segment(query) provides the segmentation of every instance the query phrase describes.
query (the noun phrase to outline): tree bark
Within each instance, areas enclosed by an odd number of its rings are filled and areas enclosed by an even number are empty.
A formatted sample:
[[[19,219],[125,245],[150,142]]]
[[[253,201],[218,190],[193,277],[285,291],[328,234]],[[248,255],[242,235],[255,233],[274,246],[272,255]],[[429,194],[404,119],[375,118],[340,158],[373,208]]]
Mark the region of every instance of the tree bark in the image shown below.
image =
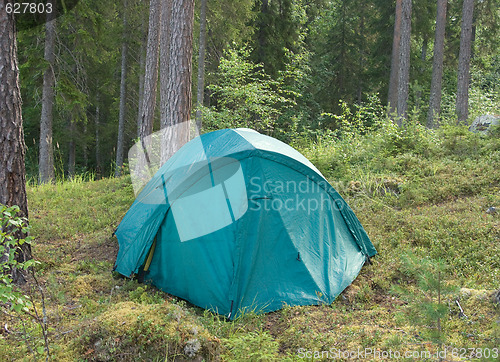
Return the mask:
[[[198,60],[197,92],[196,119],[196,123],[197,133],[201,135],[202,121],[202,112],[200,108],[203,106],[204,94],[205,61],[206,39],[206,18],[207,0],[201,0],[200,19],[199,51]]]
[[[419,76],[423,76],[423,75],[425,71],[425,67],[424,65],[426,62],[428,46],[428,38],[426,34],[425,33],[423,41],[420,60],[421,58],[422,65],[419,69]],[[422,88],[419,87],[416,92],[415,97],[415,107],[417,111],[419,111],[421,107],[422,93]]]
[[[150,155],[152,144],[150,136],[153,132],[155,110],[157,99],[157,91],[161,26],[162,12],[164,5],[162,2],[167,0],[150,0],[149,18],[144,75],[144,79],[143,92],[141,98],[140,114],[138,121],[138,130],[140,143],[140,147],[134,167],[134,175],[137,180],[149,180],[155,170],[152,168]]]
[[[410,55],[411,33],[411,16],[412,0],[403,0],[402,5],[401,32],[400,46],[399,65],[398,90],[397,112],[398,118],[397,122],[399,126],[402,126],[402,121],[407,117],[407,108],[409,88]]]
[[[162,0],[161,7],[161,19],[160,52],[159,72],[160,76],[160,103],[161,107],[160,112],[160,123],[162,129],[169,124],[166,105],[168,104],[168,82],[170,51],[170,44],[171,26],[172,0]]]
[[[88,129],[87,124],[85,121],[83,124],[83,141],[84,141],[82,146],[83,156],[83,164],[84,170],[87,170],[88,166],[88,147],[87,143],[88,135]]]
[[[144,91],[145,74],[146,52],[147,36],[145,26],[145,20],[143,17],[141,25],[141,34],[142,32],[139,60],[139,67],[140,71],[139,78],[138,106],[137,123],[137,137],[141,137],[141,128],[142,120],[141,122]]]
[[[102,170],[100,148],[100,107],[99,102],[100,98],[99,93],[97,93],[96,98],[95,122],[95,146],[96,168],[96,179],[101,179],[102,175]]]
[[[71,180],[73,178],[75,174],[76,158],[76,126],[75,121],[71,118],[69,125],[69,129],[70,137],[69,135],[68,154],[68,176]]]
[[[347,48],[346,39],[346,18],[347,14],[346,9],[346,2],[342,0],[342,15],[340,20],[341,24],[341,29],[340,58],[338,61],[339,65],[339,69],[337,77],[338,77],[338,89],[341,96],[345,94],[344,79],[345,72],[346,66],[346,46]]]
[[[266,31],[264,30],[268,24],[264,24],[266,23],[262,21],[258,25],[258,42],[259,46],[258,53],[258,63],[265,63],[266,56],[265,52],[266,45],[267,47]],[[265,15],[264,18],[267,18],[268,13],[270,12],[269,7],[269,0],[261,0],[260,12]]]
[[[148,37],[146,55],[145,78],[142,101],[141,127],[140,136],[141,140],[152,134],[153,128],[154,113],[156,102],[156,98],[158,75],[158,66],[161,13],[161,0],[150,0],[150,6],[148,32]]]
[[[427,115],[427,128],[433,128],[437,126],[440,112],[441,102],[442,77],[443,73],[444,44],[446,23],[447,0],[438,0],[437,5],[436,25],[434,46],[433,65],[428,114]]]
[[[40,128],[39,163],[39,182],[42,183],[52,182],[55,178],[54,167],[52,127],[53,117],[54,93],[55,80],[54,67],[55,49],[56,27],[56,21],[53,13],[47,15],[47,21],[45,25],[46,30],[44,58],[47,64],[43,79],[42,98],[42,104]]]
[[[391,63],[391,67],[389,83],[388,99],[389,109],[389,114],[393,114],[396,110],[398,94],[398,85],[399,73],[398,71],[399,67],[399,63],[401,31],[402,5],[402,0],[396,0],[395,18],[393,39],[392,50]]]
[[[128,43],[127,34],[127,19],[126,15],[127,7],[127,0],[124,0],[123,17],[123,40],[122,45],[121,68],[120,98],[119,113],[119,119],[118,136],[117,145],[116,164],[115,177],[120,176],[122,172],[124,152],[124,133],[125,123],[126,101],[126,82],[127,60]]]
[[[466,123],[468,116],[468,94],[470,78],[470,67],[472,35],[474,0],[464,0],[462,11],[462,19],[460,45],[458,71],[456,106],[457,119],[457,123]]]
[[[193,26],[194,22],[194,0],[172,0],[171,24],[169,42],[170,51],[167,78],[167,96],[166,103],[161,106],[166,108],[166,116],[161,126],[166,132],[163,137],[161,159],[163,163],[184,144],[189,140],[189,122],[191,113],[192,99],[191,91],[192,79]]]
[[[28,208],[26,192],[25,171],[24,161],[26,149],[24,141],[22,114],[22,104],[19,83],[19,71],[18,67],[15,22],[13,15],[6,12],[5,5],[11,1],[0,0],[0,203],[8,206],[19,205],[23,217],[28,217]],[[17,255],[17,261],[24,261],[31,258],[31,248],[25,243]],[[11,273],[14,282],[22,282],[24,278],[21,272],[14,268]]]

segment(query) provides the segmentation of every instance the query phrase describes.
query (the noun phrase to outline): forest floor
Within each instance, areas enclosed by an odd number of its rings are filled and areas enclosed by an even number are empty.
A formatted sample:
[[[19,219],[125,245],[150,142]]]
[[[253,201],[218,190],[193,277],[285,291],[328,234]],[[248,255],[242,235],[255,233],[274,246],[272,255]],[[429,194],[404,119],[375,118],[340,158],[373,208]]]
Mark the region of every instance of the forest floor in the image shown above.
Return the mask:
[[[230,321],[146,285],[114,275],[112,271],[118,248],[112,233],[133,201],[134,196],[129,177],[85,181],[77,179],[52,185],[30,186],[28,192],[32,233],[36,240],[32,253],[39,262],[36,274],[44,290],[50,350],[53,360],[135,361],[232,360],[313,360],[317,361],[333,359],[376,360],[401,357],[410,360],[498,360],[500,341],[500,306],[495,298],[500,286],[500,212],[486,212],[491,206],[500,209],[500,157],[497,140],[479,140],[473,147],[484,151],[457,150],[456,145],[446,153],[423,156],[408,152],[370,158],[360,150],[349,161],[349,170],[331,160],[335,150],[323,145],[321,149],[303,148],[302,152],[314,162],[353,208],[379,252],[370,265],[365,265],[356,280],[330,305],[299,307],[285,306],[282,310],[260,315],[249,313],[234,321]],[[0,354],[3,360],[32,360],[27,345],[43,346],[40,330],[29,318],[12,319],[0,315]],[[443,308],[438,328],[438,315],[431,309],[437,306]],[[43,359],[43,352],[35,357]]]

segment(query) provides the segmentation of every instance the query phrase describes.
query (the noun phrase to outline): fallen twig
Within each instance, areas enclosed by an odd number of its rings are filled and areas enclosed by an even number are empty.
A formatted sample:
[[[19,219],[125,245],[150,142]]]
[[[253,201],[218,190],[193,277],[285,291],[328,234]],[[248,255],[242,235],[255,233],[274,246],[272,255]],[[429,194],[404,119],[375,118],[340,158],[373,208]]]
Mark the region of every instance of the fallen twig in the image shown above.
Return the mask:
[[[459,317],[463,317],[468,318],[464,312],[464,311],[459,302],[457,298],[455,301],[455,302],[459,308],[460,310],[460,312]]]

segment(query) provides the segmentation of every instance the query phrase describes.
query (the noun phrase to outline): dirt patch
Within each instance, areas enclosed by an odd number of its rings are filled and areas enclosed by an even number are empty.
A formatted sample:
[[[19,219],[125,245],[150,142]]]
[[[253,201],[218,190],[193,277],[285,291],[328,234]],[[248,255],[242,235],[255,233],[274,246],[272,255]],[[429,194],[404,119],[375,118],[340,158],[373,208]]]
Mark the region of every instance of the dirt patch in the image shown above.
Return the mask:
[[[96,262],[103,261],[108,261],[114,263],[118,252],[118,244],[115,238],[111,236],[103,239],[92,240],[88,240],[77,243],[78,247],[76,249],[73,253],[73,257],[71,261],[78,261],[87,259],[92,260]]]

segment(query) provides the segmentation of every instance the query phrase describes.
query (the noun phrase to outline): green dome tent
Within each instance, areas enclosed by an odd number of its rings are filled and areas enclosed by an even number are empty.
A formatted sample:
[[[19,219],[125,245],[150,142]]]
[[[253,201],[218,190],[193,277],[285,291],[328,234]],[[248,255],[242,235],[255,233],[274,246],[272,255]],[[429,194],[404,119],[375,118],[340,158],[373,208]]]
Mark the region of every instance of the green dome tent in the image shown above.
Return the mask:
[[[233,318],[249,310],[268,312],[279,309],[285,305],[306,305],[330,303],[354,280],[367,259],[377,252],[352,210],[315,167],[301,154],[289,146],[277,140],[248,129],[225,129],[205,134],[187,143],[164,164],[142,190],[116,230],[119,246],[115,270],[126,276],[144,272],[145,279],[164,291],[187,300],[196,305]]]

